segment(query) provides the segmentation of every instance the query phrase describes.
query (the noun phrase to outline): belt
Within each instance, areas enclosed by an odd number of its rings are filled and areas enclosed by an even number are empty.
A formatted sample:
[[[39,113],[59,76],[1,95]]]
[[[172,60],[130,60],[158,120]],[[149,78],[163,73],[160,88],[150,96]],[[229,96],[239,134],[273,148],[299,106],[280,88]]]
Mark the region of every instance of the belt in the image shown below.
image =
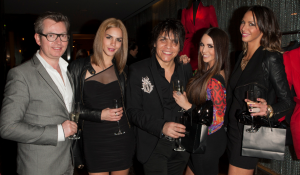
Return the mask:
[[[173,138],[169,136],[164,136],[163,139],[165,139],[169,141],[175,141],[175,138]]]

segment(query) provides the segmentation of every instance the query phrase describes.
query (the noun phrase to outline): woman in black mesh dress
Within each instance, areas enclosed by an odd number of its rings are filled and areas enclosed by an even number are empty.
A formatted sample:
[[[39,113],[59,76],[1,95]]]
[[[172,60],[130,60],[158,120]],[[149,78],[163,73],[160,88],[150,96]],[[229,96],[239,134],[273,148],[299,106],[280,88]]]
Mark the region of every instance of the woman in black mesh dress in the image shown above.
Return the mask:
[[[135,143],[133,131],[126,115],[124,105],[125,98],[124,93],[126,77],[126,65],[128,41],[126,28],[120,20],[113,18],[109,18],[101,24],[96,34],[93,46],[94,52],[92,56],[82,59],[75,60],[70,66],[70,70],[75,86],[75,101],[83,104],[84,110],[84,114],[80,114],[80,119],[84,120],[83,125],[83,138],[84,154],[88,171],[90,175],[121,175],[127,175],[132,164],[132,159],[134,152],[134,147]],[[114,98],[119,101],[119,108],[116,109],[113,103]],[[121,135],[115,135],[119,130],[123,131]]]

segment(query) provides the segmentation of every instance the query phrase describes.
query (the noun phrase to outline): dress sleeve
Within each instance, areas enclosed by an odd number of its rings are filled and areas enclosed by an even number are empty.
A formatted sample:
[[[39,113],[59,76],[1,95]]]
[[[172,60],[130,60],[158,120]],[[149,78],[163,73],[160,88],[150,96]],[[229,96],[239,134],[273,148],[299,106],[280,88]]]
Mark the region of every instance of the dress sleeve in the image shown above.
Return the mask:
[[[210,22],[211,26],[216,27],[218,27],[218,22],[214,6],[211,5],[210,8],[210,15],[209,13]]]
[[[218,126],[222,126],[224,121],[224,117],[226,109],[226,92],[225,88],[222,84],[221,82],[214,78],[212,78],[209,82],[207,86],[208,96],[213,103],[213,109],[214,113],[213,120],[213,125]]]
[[[81,99],[81,93],[79,88],[80,86],[81,81],[80,81],[82,77],[81,76],[83,69],[84,63],[84,59],[88,59],[86,58],[78,59],[71,63],[68,68],[74,83],[75,90],[74,92],[75,102],[82,102]],[[102,110],[96,110],[90,109],[85,106],[82,104],[80,108],[81,110],[80,119],[95,122],[101,122],[101,116]]]
[[[277,120],[282,117],[287,113],[294,108],[295,104],[292,98],[291,92],[289,88],[287,79],[283,62],[282,54],[277,53],[273,53],[266,57],[268,61],[269,65],[268,64],[269,78],[270,82],[275,91],[277,98],[277,103],[273,104],[270,104],[272,107],[274,111],[274,115],[273,120]]]

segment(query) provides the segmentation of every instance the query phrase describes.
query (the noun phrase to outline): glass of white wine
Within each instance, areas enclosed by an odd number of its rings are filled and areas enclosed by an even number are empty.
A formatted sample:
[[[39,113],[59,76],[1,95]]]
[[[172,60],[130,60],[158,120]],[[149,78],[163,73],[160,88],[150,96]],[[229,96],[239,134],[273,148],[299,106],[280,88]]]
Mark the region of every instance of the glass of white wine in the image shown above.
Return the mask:
[[[181,142],[181,138],[180,136],[177,140],[176,138],[177,147],[174,148],[174,151],[185,151],[186,149],[182,146]],[[184,116],[179,116],[181,117],[176,117],[176,121],[175,122],[177,123],[184,124]]]
[[[118,108],[122,106],[121,103],[121,101],[117,99],[113,99],[113,108],[117,109]],[[118,130],[113,134],[115,135],[119,135],[126,134],[124,133],[126,132],[121,130],[119,121],[117,121],[118,125]]]
[[[70,121],[72,121],[76,123],[78,123],[79,118],[80,114],[80,103],[75,103],[72,107],[72,109],[70,113],[69,114]],[[80,138],[78,135],[77,137],[75,133],[73,136],[69,136],[68,138],[72,140],[80,139]]]
[[[247,102],[247,106],[249,110],[251,109],[255,109],[254,108],[253,106],[249,106],[257,103],[258,93],[256,90],[248,90],[247,93],[247,99],[251,101],[249,101]],[[251,116],[252,117],[252,121],[251,126],[249,129],[246,129],[247,132],[256,132],[257,130],[255,129],[254,122],[254,118],[255,117]]]
[[[184,88],[180,80],[175,80],[177,81],[173,81],[173,91],[176,91],[181,93],[182,95],[184,91]],[[182,107],[180,111],[177,112],[185,112],[185,111]]]

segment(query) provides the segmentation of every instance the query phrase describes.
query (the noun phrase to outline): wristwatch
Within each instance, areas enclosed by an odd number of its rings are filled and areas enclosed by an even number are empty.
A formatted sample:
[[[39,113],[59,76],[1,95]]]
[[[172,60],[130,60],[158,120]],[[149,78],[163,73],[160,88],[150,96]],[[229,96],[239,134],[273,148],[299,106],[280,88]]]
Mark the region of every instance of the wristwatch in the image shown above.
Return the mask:
[[[267,117],[271,118],[273,115],[274,114],[273,109],[271,106],[272,105],[267,105]]]

